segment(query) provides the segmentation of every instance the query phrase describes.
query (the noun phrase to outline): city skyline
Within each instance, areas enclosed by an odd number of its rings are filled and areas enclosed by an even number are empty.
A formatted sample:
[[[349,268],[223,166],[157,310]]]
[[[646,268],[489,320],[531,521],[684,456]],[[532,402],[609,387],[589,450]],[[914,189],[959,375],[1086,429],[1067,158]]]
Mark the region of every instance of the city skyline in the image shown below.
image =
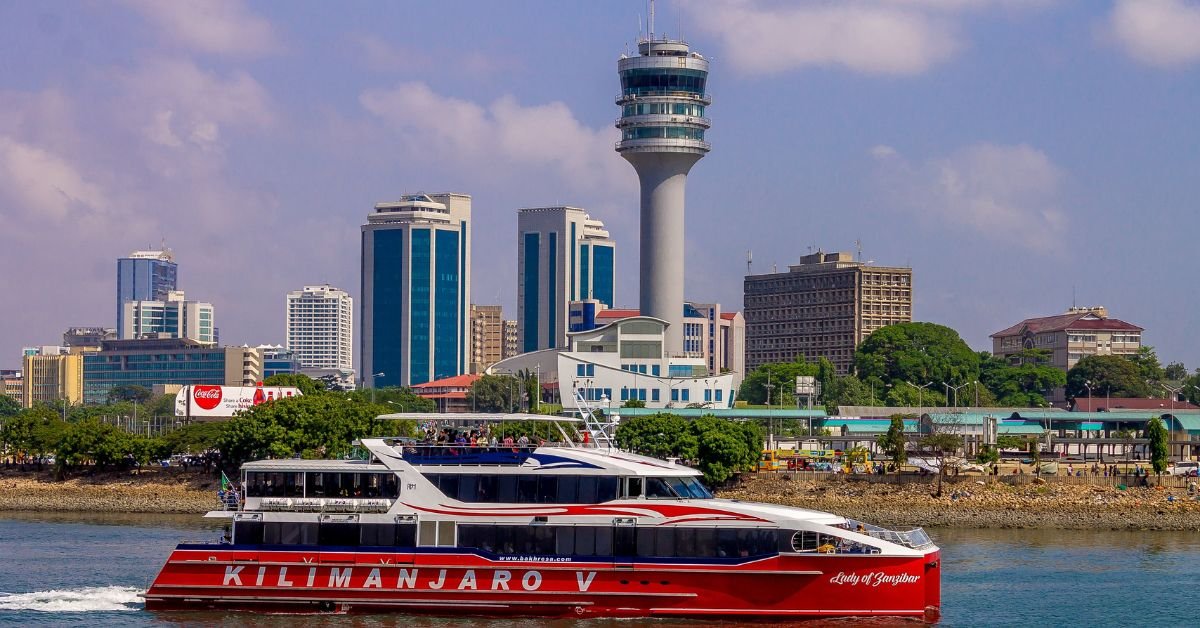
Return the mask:
[[[411,190],[463,190],[473,195],[478,233],[500,235],[474,240],[476,300],[516,312],[517,272],[513,239],[517,207],[572,205],[600,214],[622,252],[616,306],[637,305],[638,178],[614,151],[615,59],[634,45],[642,1],[582,7],[545,2],[514,7],[465,2],[409,7],[385,6],[345,16],[331,7],[288,7],[230,2],[210,5],[203,21],[188,6],[134,1],[112,5],[8,5],[0,23],[10,63],[0,68],[0,258],[7,269],[0,290],[24,298],[9,302],[0,334],[0,368],[18,367],[21,346],[52,343],[67,326],[114,326],[112,259],[164,237],[185,267],[187,289],[220,309],[224,344],[282,343],[278,297],[298,285],[328,283],[358,290],[358,231],[364,208]],[[688,197],[686,294],[739,308],[747,250],[753,250],[755,275],[793,264],[810,249],[846,250],[861,239],[865,259],[913,267],[921,277],[913,318],[954,326],[975,349],[989,350],[988,335],[1024,318],[1095,304],[1144,327],[1163,361],[1200,362],[1200,339],[1189,333],[1190,239],[1200,220],[1187,206],[1200,180],[1191,121],[1200,55],[1200,4],[1173,0],[1091,3],[1045,0],[964,2],[864,0],[849,8],[825,3],[659,2],[659,31],[678,32],[713,61],[713,153],[696,166]],[[454,22],[456,38],[407,31],[403,44],[389,39],[387,24]]]

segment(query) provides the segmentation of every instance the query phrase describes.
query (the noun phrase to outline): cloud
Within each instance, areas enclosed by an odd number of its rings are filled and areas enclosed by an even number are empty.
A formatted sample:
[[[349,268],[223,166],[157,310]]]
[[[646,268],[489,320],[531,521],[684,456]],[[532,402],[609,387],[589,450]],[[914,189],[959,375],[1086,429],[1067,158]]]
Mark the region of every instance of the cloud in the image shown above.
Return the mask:
[[[201,69],[191,61],[180,59],[154,58],[131,70],[115,72],[114,76],[128,97],[127,107],[120,114],[138,125],[144,138],[160,146],[178,148],[187,145],[208,149],[219,148],[222,126],[233,126],[253,129],[271,126],[275,120],[271,99],[266,90],[248,74],[242,71],[235,71],[224,77]]]
[[[1109,26],[1116,41],[1130,56],[1146,64],[1163,67],[1181,66],[1200,60],[1200,4],[1178,0],[1117,0],[1110,17]]]
[[[139,13],[156,27],[163,42],[198,52],[234,56],[257,56],[281,52],[283,46],[269,21],[253,13],[239,0],[168,1],[160,0],[124,0],[125,4]]]
[[[881,152],[877,146],[869,152],[877,159],[880,168],[878,181],[885,196],[922,220],[955,225],[996,241],[1039,251],[1049,251],[1061,245],[1066,226],[1066,216],[1057,203],[1064,172],[1044,153],[1028,145],[1000,145],[981,143],[964,148],[950,155],[913,165],[893,149]]]
[[[35,219],[48,219],[58,225],[66,220],[80,218],[77,212],[103,213],[108,206],[107,193],[96,183],[88,180],[70,163],[61,156],[40,148],[17,141],[10,137],[0,135],[0,190],[4,190],[0,202],[13,208],[12,215],[16,215],[18,207]]]
[[[412,50],[399,48],[380,37],[368,34],[350,37],[351,44],[355,51],[361,58],[366,67],[372,70],[382,72],[389,72],[412,71],[426,68],[432,63],[428,55]]]
[[[700,29],[721,39],[723,58],[731,60],[733,67],[746,74],[769,74],[809,67],[842,67],[862,74],[904,76],[920,74],[947,60],[966,46],[956,17],[962,12],[995,8],[1027,8],[1050,4],[1057,0],[847,0],[836,2],[806,2],[773,3],[766,0],[719,0],[702,2],[689,0],[692,15]]]
[[[595,189],[616,182],[624,185],[633,171],[612,153],[618,131],[609,128],[593,129],[580,122],[563,102],[523,107],[511,96],[504,96],[485,106],[477,103],[438,94],[422,82],[408,82],[391,89],[374,89],[363,92],[359,100],[364,108],[377,117],[416,153],[444,159],[460,168],[470,164],[494,174],[534,169],[542,173],[549,172],[574,185]]]

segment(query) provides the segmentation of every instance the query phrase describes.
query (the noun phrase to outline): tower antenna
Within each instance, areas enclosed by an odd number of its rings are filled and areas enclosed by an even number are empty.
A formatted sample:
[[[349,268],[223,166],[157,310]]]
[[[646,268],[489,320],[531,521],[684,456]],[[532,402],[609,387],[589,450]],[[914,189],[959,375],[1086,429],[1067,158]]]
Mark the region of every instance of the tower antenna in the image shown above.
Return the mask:
[[[655,4],[654,0],[649,0],[649,23],[648,23],[650,39],[652,41],[654,37]]]
[[[752,274],[752,250],[747,250],[747,257],[746,261],[747,267],[747,274],[748,276]]]
[[[853,242],[855,242],[857,254],[857,261],[860,262],[862,261],[862,244],[861,239],[857,239]]]

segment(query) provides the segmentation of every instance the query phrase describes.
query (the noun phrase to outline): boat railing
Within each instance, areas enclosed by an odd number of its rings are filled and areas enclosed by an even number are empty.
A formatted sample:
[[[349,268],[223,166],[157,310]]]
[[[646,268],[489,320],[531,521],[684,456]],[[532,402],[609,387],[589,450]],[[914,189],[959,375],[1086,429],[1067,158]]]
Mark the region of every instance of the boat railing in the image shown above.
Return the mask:
[[[524,463],[540,445],[556,447],[570,446],[563,443],[539,442],[525,444],[470,445],[466,444],[407,444],[395,446],[404,459],[414,465],[485,465],[518,466]]]
[[[905,531],[892,530],[878,526],[855,521],[850,521],[851,529],[860,528],[871,537],[914,549],[922,549],[935,545],[923,528],[915,528]]]

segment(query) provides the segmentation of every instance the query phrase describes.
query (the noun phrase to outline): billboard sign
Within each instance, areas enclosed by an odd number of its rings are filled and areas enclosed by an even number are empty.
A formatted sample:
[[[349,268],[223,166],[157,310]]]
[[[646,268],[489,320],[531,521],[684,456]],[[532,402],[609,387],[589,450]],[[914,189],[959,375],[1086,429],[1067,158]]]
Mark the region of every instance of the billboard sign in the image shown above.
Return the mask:
[[[815,376],[796,376],[795,394],[799,396],[815,396],[817,393],[817,384]]]
[[[246,409],[259,404],[301,395],[300,389],[293,387],[259,386],[187,385],[176,394],[175,415],[181,417],[187,416],[205,418],[232,417],[237,411]]]

